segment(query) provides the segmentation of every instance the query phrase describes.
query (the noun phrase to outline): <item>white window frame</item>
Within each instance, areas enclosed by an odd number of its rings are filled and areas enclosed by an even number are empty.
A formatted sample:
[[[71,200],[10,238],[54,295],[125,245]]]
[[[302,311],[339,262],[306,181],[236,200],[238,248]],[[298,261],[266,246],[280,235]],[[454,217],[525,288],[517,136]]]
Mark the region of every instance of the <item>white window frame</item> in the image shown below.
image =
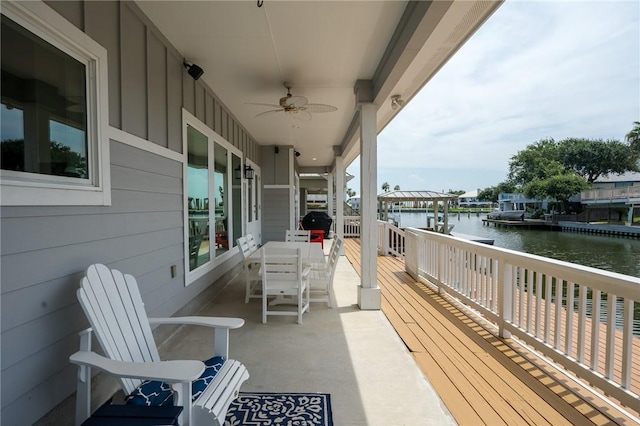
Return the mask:
[[[48,6],[40,1],[19,2],[3,1],[1,13],[31,32],[82,63],[86,65],[87,99],[87,126],[89,178],[84,179],[53,176],[42,174],[0,170],[0,204],[4,206],[93,205],[111,205],[110,156],[108,134],[108,84],[107,51],[101,46]]]
[[[198,267],[192,271],[189,270],[189,252],[188,193],[187,171],[188,165],[188,153],[187,126],[191,126],[208,138],[209,161],[214,157],[214,144],[218,143],[227,150],[229,154],[236,154],[241,159],[241,169],[244,170],[243,152],[234,146],[183,107],[182,112],[183,162],[183,185],[184,237],[184,269],[186,273],[185,287],[214,270],[217,265],[239,253],[239,248],[230,242],[230,249],[218,256],[215,255],[215,250],[210,249],[210,261]],[[214,177],[215,173],[210,171],[209,182],[210,200],[214,200],[213,193],[215,186]],[[233,230],[233,202],[228,200],[229,229]],[[209,241],[215,241],[215,227],[209,225]],[[228,168],[233,174],[232,163],[232,155],[228,155]],[[245,207],[245,199],[241,200],[241,212]],[[210,223],[213,218],[209,216]],[[239,236],[233,236],[234,240]],[[242,181],[246,180],[243,175]]]

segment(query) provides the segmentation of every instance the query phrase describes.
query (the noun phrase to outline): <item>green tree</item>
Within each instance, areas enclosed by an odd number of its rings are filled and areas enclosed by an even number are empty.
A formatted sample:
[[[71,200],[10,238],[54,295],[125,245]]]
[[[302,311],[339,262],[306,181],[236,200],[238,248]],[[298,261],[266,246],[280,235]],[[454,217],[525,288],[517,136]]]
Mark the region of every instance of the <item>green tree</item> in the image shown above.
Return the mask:
[[[592,183],[600,177],[612,174],[620,174],[630,171],[638,171],[637,161],[640,156],[640,152],[637,153],[633,150],[629,150],[629,146],[621,142],[613,140],[592,140],[580,138],[569,138],[560,142],[557,147],[558,159],[566,169],[584,178],[588,183]]]
[[[551,198],[564,204],[568,202],[571,197],[590,186],[584,178],[571,173],[565,173],[552,176],[545,179],[535,179],[524,186],[523,192],[527,197],[540,199]]]
[[[455,190],[449,189],[448,194],[459,195],[461,195],[467,192],[468,191],[462,190]]]
[[[552,139],[544,139],[528,146],[510,159],[509,168],[508,180],[521,187],[536,179],[545,179],[556,174],[562,173],[564,167],[558,160],[558,144]]]
[[[390,186],[388,182],[384,182],[381,187],[383,192],[389,192]]]
[[[394,190],[399,191],[400,189],[400,185],[395,185],[394,188]]]
[[[356,192],[351,188],[347,188],[346,192],[348,197],[352,197],[356,195]]]

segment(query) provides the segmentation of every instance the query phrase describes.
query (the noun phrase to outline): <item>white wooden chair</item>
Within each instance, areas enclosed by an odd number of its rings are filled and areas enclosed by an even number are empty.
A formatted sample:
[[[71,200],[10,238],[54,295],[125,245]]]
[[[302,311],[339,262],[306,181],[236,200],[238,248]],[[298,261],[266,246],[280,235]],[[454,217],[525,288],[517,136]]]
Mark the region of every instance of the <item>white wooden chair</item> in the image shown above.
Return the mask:
[[[241,327],[245,323],[241,318],[195,317],[147,318],[144,307],[135,278],[99,264],[89,266],[77,293],[79,301],[92,327],[81,332],[80,350],[70,356],[70,361],[79,366],[76,401],[76,426],[82,423],[91,415],[91,368],[117,376],[125,396],[139,391],[141,385],[147,385],[143,380],[151,380],[151,386],[161,382],[170,386],[174,392],[174,404],[184,407],[180,421],[180,425],[223,425],[229,405],[236,398],[241,384],[250,377],[246,369],[240,362],[228,358],[229,340],[229,330]],[[201,361],[189,360],[161,361],[151,330],[151,324],[184,324],[214,327],[214,353],[219,371],[215,373]],[[96,336],[105,356],[91,351],[92,332]],[[214,374],[216,375],[206,387],[203,382]]]
[[[324,264],[314,264],[309,274],[310,302],[326,302],[330,308],[336,307],[335,295],[333,287],[333,283],[337,264],[343,243],[343,239],[335,238],[331,247],[329,255]]]
[[[302,314],[309,310],[309,294],[308,275],[311,267],[302,268],[301,249],[275,248],[268,249],[264,247],[262,251],[261,273],[262,277],[262,322],[266,324],[268,315],[296,315],[298,324],[302,324]],[[270,310],[267,298],[271,296],[283,297],[290,296],[293,303],[297,304],[297,310]]]
[[[252,253],[259,248],[256,242],[253,234],[249,234],[246,236],[246,240],[249,246],[249,248]]]
[[[246,287],[245,298],[245,303],[249,303],[250,298],[261,298],[261,282],[262,278],[259,272],[259,265],[250,261],[249,257],[257,248],[254,241],[253,249],[250,245],[248,238],[245,236],[237,239],[238,244],[243,261],[243,274],[245,278]]]
[[[310,230],[286,230],[285,241],[290,242],[310,242]]]

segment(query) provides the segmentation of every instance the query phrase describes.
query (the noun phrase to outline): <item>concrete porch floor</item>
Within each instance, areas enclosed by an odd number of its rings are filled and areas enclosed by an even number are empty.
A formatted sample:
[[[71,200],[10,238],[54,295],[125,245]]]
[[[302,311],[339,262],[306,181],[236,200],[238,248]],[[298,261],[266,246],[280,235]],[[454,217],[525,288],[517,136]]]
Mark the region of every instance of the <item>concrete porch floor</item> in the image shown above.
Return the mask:
[[[230,356],[243,362],[252,376],[242,387],[241,391],[270,392],[318,392],[331,394],[334,425],[453,425],[455,421],[418,367],[416,363],[382,311],[362,311],[356,306],[359,277],[345,256],[341,256],[338,263],[334,284],[338,306],[332,310],[323,303],[311,303],[311,312],[303,314],[303,325],[296,324],[296,317],[283,316],[269,317],[267,324],[261,324],[261,299],[252,299],[249,304],[244,304],[244,281],[241,275],[235,277],[199,315],[243,317],[246,323],[243,328],[231,331]],[[161,347],[162,359],[194,358],[203,359],[210,355],[213,337],[210,330],[194,327],[184,327]],[[329,239],[325,243],[325,253],[329,248]]]

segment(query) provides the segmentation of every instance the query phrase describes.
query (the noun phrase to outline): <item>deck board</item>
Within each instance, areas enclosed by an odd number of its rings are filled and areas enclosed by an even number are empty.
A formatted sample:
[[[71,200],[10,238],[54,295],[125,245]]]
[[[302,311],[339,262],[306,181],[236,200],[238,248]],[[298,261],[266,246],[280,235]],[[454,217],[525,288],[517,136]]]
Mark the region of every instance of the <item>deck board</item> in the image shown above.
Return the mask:
[[[392,257],[378,257],[378,284],[381,289],[383,311],[409,349],[417,363],[458,423],[462,425],[486,424],[533,425],[587,424],[600,425],[634,423],[612,405],[584,390],[572,380],[556,371],[530,351],[511,339],[500,339],[495,331],[480,324],[450,298],[439,295],[428,285],[416,282],[404,270],[404,262]],[[345,252],[356,271],[360,272],[360,248],[358,239],[346,239]]]

